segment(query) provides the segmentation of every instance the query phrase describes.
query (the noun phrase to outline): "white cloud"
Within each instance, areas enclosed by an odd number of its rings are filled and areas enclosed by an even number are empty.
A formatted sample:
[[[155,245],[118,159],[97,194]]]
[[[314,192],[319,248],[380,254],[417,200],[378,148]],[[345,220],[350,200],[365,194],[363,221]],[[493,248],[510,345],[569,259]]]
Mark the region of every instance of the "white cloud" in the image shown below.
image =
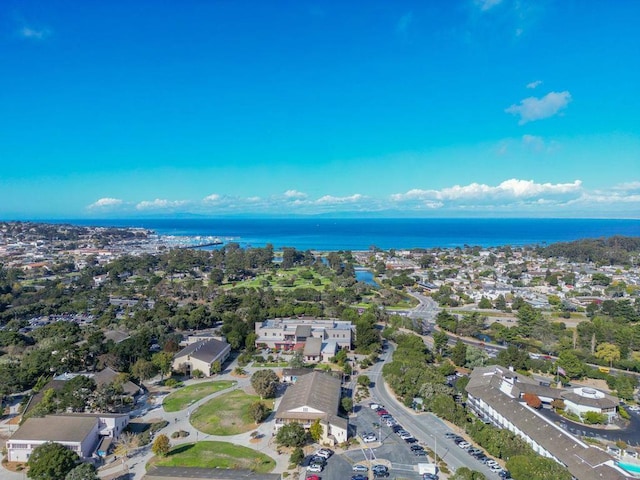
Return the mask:
[[[493,203],[498,202],[502,205],[517,204],[521,202],[545,202],[564,197],[574,198],[582,192],[582,183],[579,179],[569,183],[537,183],[531,180],[508,179],[498,185],[492,186],[475,182],[467,185],[456,185],[438,190],[431,190],[413,189],[406,192],[394,194],[390,196],[392,202],[400,203],[429,208],[456,207],[474,208],[480,205],[487,206],[487,203]]]
[[[287,198],[292,199],[300,199],[307,198],[307,194],[296,190],[295,189],[291,189],[284,192],[284,196]]]
[[[338,197],[330,195],[326,195],[320,198],[315,201],[316,204],[337,204],[354,203],[364,199],[365,197],[360,194],[354,194],[350,196]]]
[[[37,29],[24,26],[19,32],[20,36],[24,38],[35,40],[42,40],[50,36],[51,32],[49,29],[45,28],[41,29]]]
[[[498,5],[503,2],[501,1],[503,0],[476,0],[475,3],[482,11],[487,11]]]
[[[531,82],[526,85],[526,88],[530,89],[534,89],[536,88],[543,83],[541,80],[537,80],[532,82]]]
[[[561,92],[551,92],[541,98],[533,97],[529,97],[522,100],[519,105],[513,104],[504,111],[520,117],[519,125],[532,121],[540,120],[551,117],[555,115],[565,108],[571,100],[571,94],[567,91]]]
[[[147,210],[156,209],[160,210],[169,209],[173,209],[184,206],[189,202],[181,200],[179,201],[173,201],[165,199],[160,199],[158,198],[152,201],[142,201],[137,204],[136,207],[137,210]]]
[[[203,202],[208,204],[215,203],[219,202],[220,201],[222,197],[218,194],[210,194],[203,199]]]
[[[631,181],[629,182],[625,182],[617,185],[613,187],[614,190],[626,192],[635,191],[640,191],[640,181]]]
[[[118,206],[122,205],[123,201],[121,199],[106,197],[99,199],[95,202],[91,204],[86,208],[91,209],[104,209]]]

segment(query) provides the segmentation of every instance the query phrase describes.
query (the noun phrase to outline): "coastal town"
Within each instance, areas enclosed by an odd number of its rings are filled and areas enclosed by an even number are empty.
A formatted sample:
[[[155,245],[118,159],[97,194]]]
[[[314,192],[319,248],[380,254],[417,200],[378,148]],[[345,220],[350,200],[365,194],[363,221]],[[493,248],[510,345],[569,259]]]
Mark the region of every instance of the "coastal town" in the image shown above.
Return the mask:
[[[80,226],[29,222],[0,222],[0,392],[3,408],[0,439],[4,444],[1,478],[46,478],[51,464],[65,472],[60,478],[146,479],[219,478],[334,480],[396,477],[419,480],[524,478],[593,480],[637,478],[640,471],[640,401],[637,388],[640,371],[640,238],[613,237],[547,245],[400,249],[383,250],[373,246],[364,251],[299,251],[292,247],[242,248],[228,238],[163,236],[147,229]]]

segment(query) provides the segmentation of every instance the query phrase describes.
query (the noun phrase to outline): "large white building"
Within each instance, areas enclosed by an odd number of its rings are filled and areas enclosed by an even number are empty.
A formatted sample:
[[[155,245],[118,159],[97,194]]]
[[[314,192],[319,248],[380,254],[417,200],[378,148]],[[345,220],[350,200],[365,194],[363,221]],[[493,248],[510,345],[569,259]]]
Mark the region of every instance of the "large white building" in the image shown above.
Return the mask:
[[[276,431],[284,425],[293,422],[301,424],[306,430],[318,419],[323,428],[323,433],[320,443],[338,444],[346,442],[348,434],[348,419],[338,415],[341,397],[341,380],[327,373],[315,371],[313,372],[297,378],[296,383],[288,387],[279,405],[275,415],[275,427]]]
[[[175,354],[172,366],[173,369],[178,371],[183,370],[186,375],[192,375],[195,370],[199,370],[206,376],[212,376],[211,366],[217,361],[222,365],[229,355],[231,349],[230,345],[226,342],[211,338],[209,339],[196,341],[188,345],[179,352]]]
[[[293,319],[270,319],[255,324],[255,333],[257,337],[255,341],[256,348],[268,348],[276,350],[289,351],[299,348],[304,348],[308,338],[320,338],[322,345],[317,355],[320,359],[320,354],[325,348],[330,349],[340,348],[350,350],[352,345],[354,327],[351,322],[328,319]]]
[[[128,415],[107,414],[61,414],[59,415],[48,415],[44,417],[31,417],[26,420],[7,442],[7,459],[12,462],[27,462],[33,450],[38,446],[48,442],[53,442],[61,444],[78,454],[80,458],[90,458],[95,454],[99,443],[102,438],[117,439],[127,425],[129,420]]]
[[[507,429],[520,437],[528,443],[536,453],[552,459],[565,466],[577,480],[622,480],[628,478],[625,471],[616,465],[613,458],[603,450],[585,443],[558,426],[550,422],[521,399],[523,392],[533,393],[536,389],[543,397],[549,387],[543,387],[544,391],[537,388],[537,382],[503,367],[494,365],[474,369],[466,388],[468,395],[467,406],[483,418],[500,428]]]

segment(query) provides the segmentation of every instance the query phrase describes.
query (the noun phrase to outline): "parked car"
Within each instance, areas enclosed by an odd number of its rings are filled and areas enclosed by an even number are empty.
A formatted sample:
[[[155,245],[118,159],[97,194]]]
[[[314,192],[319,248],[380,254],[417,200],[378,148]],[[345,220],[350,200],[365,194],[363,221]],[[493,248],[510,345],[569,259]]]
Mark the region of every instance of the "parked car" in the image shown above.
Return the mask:
[[[312,464],[307,467],[307,471],[310,472],[319,473],[323,471],[323,466],[319,464]]]
[[[424,473],[422,477],[423,479],[424,480],[439,480],[439,478],[436,474],[428,473]]]
[[[409,438],[404,438],[404,440],[405,442],[411,444],[416,443],[419,441],[414,437],[407,437]]]
[[[366,475],[360,474],[356,474],[351,477],[351,480],[368,480],[368,478]]]
[[[372,467],[372,471],[380,470],[384,471],[388,471],[388,467],[386,465],[380,464],[374,464]]]
[[[411,445],[410,448],[410,450],[414,451],[415,450],[422,450],[425,448],[420,445]]]
[[[458,435],[452,432],[449,432],[445,433],[445,438],[453,439],[454,438],[458,437]]]
[[[388,411],[385,409],[380,409],[376,411],[379,416],[388,415]]]
[[[318,475],[312,474],[313,475],[308,475],[306,476],[306,480],[320,480],[320,477]]]
[[[403,427],[399,424],[397,423],[393,426],[392,427],[392,431],[395,433],[399,433],[400,431],[404,431]]]
[[[424,449],[419,449],[421,450],[414,450],[413,453],[415,456],[420,457],[425,457],[426,455],[426,453]]]
[[[352,471],[357,472],[368,472],[368,467],[364,465],[360,464],[356,464],[352,467]]]
[[[462,448],[460,449],[465,449],[472,445],[469,442],[463,441],[459,443],[458,442],[458,447]]]
[[[319,456],[324,458],[327,459],[332,456],[334,452],[331,450],[327,448],[323,448],[315,452],[314,456]]]
[[[363,437],[362,438],[365,443],[370,443],[375,442],[378,440],[377,435],[373,434],[370,434]]]
[[[387,477],[389,476],[389,472],[388,471],[384,471],[380,470],[378,471],[374,471],[373,473],[375,478]]]

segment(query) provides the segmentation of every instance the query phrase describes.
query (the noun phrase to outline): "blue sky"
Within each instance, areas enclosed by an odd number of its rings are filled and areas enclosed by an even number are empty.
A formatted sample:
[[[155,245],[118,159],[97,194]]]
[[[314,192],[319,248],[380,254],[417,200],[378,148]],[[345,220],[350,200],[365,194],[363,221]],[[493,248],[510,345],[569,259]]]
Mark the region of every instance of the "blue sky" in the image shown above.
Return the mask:
[[[188,213],[213,216],[241,214],[341,214],[345,212],[391,216],[449,216],[640,217],[640,29],[640,2],[629,0],[611,2],[558,0],[356,1],[107,1],[7,0],[0,7],[0,49],[2,56],[0,83],[0,219],[150,216]]]

